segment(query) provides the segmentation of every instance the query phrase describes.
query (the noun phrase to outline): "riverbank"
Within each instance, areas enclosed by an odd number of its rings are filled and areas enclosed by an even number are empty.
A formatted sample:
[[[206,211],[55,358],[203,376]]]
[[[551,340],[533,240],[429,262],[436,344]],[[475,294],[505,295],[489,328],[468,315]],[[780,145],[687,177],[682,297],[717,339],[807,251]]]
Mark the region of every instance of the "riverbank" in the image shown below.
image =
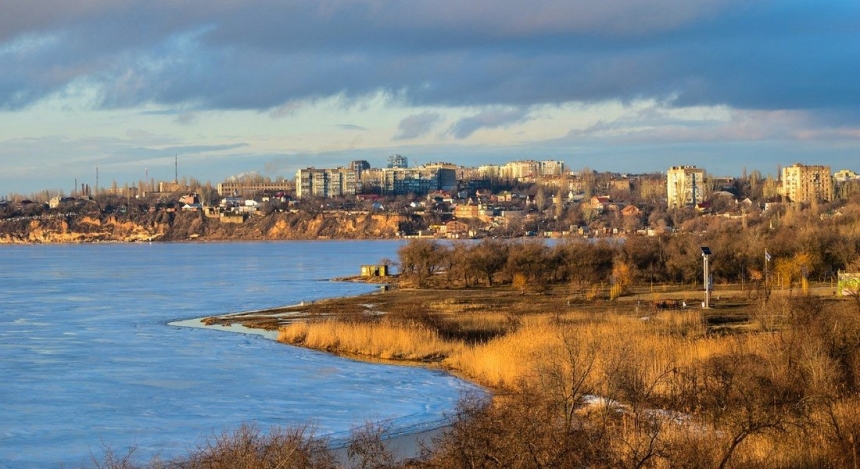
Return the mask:
[[[344,282],[355,282],[377,284],[386,288],[370,293],[311,301],[304,301],[297,304],[274,308],[225,314],[223,315],[189,319],[169,322],[169,326],[216,330],[233,333],[256,335],[269,340],[278,341],[280,336],[277,328],[281,325],[318,319],[326,315],[332,318],[343,318],[343,315],[335,314],[325,306],[332,302],[346,301],[351,302],[377,297],[378,292],[390,292],[398,287],[391,284],[392,278],[367,278],[352,276],[335,278],[329,281]],[[430,422],[406,428],[389,428],[387,422],[370,422],[374,429],[385,430],[379,435],[386,451],[398,461],[404,461],[417,458],[424,448],[430,447],[435,439],[441,438],[451,427],[451,420],[446,418],[435,422]],[[319,435],[329,443],[331,452],[337,462],[343,467],[350,467],[349,444],[353,435],[342,433],[338,435]],[[426,363],[398,360],[388,360],[340,353],[340,357],[376,364],[395,366],[421,366],[433,369],[439,369],[430,363]],[[457,378],[464,379],[454,373]]]
[[[420,463],[432,468],[462,465],[470,454],[488,455],[501,466],[512,467],[529,451],[552,467],[589,465],[603,460],[601,467],[635,466],[653,459],[669,464],[695,460],[698,467],[718,467],[729,461],[778,467],[812,461],[812,466],[839,459],[848,450],[824,418],[829,414],[841,427],[860,425],[855,396],[831,391],[830,382],[850,382],[833,363],[837,360],[856,360],[857,354],[834,356],[802,352],[812,346],[819,351],[860,331],[860,323],[851,309],[852,303],[834,296],[831,285],[812,285],[807,292],[776,290],[766,302],[750,290],[721,285],[712,294],[710,309],[701,308],[701,292],[680,287],[633,285],[625,294],[610,301],[605,291],[590,298],[572,284],[553,284],[537,293],[505,286],[470,288],[410,288],[403,284],[386,291],[211,319],[212,324],[242,323],[279,331],[279,341],[374,362],[380,359],[442,369],[494,390],[493,403],[459,409],[450,430],[434,439],[434,450]],[[829,396],[829,408],[808,404],[821,396]],[[764,464],[761,454],[780,454],[779,460]],[[815,434],[797,429],[817,427]],[[593,395],[605,397],[594,405]]]

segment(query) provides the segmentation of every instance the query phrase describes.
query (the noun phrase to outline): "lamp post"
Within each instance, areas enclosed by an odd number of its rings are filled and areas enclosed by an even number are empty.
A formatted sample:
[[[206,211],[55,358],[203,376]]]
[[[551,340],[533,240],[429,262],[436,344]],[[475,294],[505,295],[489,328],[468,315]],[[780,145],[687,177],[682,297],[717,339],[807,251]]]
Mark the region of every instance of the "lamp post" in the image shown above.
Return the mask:
[[[704,291],[705,292],[704,299],[703,308],[708,310],[710,299],[710,284],[708,264],[709,256],[711,255],[711,251],[709,247],[703,246],[701,248],[703,259],[703,269]]]

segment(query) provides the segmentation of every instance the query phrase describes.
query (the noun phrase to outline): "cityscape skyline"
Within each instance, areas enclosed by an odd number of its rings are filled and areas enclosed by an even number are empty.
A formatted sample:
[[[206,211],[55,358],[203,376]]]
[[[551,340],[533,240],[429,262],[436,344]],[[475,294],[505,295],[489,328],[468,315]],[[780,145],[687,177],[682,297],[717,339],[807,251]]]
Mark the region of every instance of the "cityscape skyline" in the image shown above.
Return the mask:
[[[245,2],[108,0],[80,5],[57,0],[12,4],[0,24],[0,194],[72,189],[75,180],[95,185],[98,166],[101,187],[146,179],[173,180],[175,156],[180,158],[180,175],[215,183],[245,173],[291,178],[299,168],[337,166],[364,159],[379,167],[390,154],[401,153],[414,165],[438,160],[471,167],[524,159],[561,160],[571,169],[637,173],[662,172],[675,165],[697,165],[716,175],[740,175],[745,168],[778,177],[777,168],[798,162],[856,170],[860,154],[860,86],[855,65],[860,61],[860,4],[847,0],[817,4],[712,0],[690,3],[677,0],[597,2],[544,0],[540,2],[370,1],[339,2],[251,0]]]
[[[123,181],[114,179],[104,179],[110,176],[102,174],[98,165],[94,168],[90,178],[75,178],[69,188],[42,187],[29,192],[0,192],[0,201],[11,195],[23,196],[39,194],[46,191],[62,195],[70,195],[83,191],[109,191],[112,186],[138,188],[140,184],[157,189],[159,185],[192,180],[197,181],[201,184],[211,183],[213,187],[226,183],[242,181],[245,177],[260,177],[271,182],[284,181],[298,183],[298,173],[309,170],[322,171],[338,171],[348,169],[355,163],[369,163],[369,169],[380,170],[390,166],[391,158],[396,157],[408,162],[408,157],[398,154],[392,154],[385,158],[388,163],[374,164],[364,160],[341,161],[325,166],[314,165],[306,166],[299,165],[296,174],[280,174],[268,176],[255,172],[245,172],[230,176],[220,180],[207,180],[180,170],[180,161],[177,155],[173,156],[170,176],[161,177],[146,168],[144,177],[136,180]],[[671,167],[640,171],[607,170],[603,171],[588,166],[580,167],[571,167],[563,160],[544,160],[531,158],[497,162],[489,162],[478,165],[464,165],[449,161],[429,161],[409,162],[401,168],[419,169],[427,166],[451,165],[471,171],[481,172],[482,168],[496,167],[503,171],[514,164],[531,162],[541,164],[553,163],[561,165],[562,171],[559,175],[576,176],[584,169],[592,170],[598,173],[610,173],[633,177],[639,175],[660,174],[664,177],[670,177],[672,171],[678,168],[690,168],[705,175],[705,178],[740,178],[741,174],[715,173],[708,168],[695,165],[675,165]],[[754,167],[745,166],[742,170],[748,174],[758,170],[762,178],[770,177],[778,181],[783,178],[786,168],[797,165],[807,166],[807,162],[794,162],[790,164],[778,164],[773,172]],[[816,162],[810,166],[824,166],[830,169],[831,178],[837,176],[837,172],[859,173],[848,167],[834,167]]]

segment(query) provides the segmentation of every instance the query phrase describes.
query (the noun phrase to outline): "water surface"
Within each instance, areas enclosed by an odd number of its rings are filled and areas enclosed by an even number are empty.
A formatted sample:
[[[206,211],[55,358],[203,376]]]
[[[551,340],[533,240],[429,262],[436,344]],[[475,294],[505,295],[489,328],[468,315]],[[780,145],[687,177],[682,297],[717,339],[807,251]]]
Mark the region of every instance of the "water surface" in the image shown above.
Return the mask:
[[[327,281],[332,277],[358,274],[360,264],[395,257],[399,242],[361,241],[261,243],[2,246],[0,254],[0,467],[79,467],[109,447],[121,453],[135,446],[135,461],[144,462],[157,455],[165,459],[185,454],[214,434],[250,421],[263,428],[311,424],[318,434],[338,439],[366,420],[384,420],[400,431],[438,425],[469,385],[446,374],[418,368],[360,363],[273,342],[260,336],[171,326],[170,321],[291,304],[327,297],[356,294],[373,290],[371,285]]]

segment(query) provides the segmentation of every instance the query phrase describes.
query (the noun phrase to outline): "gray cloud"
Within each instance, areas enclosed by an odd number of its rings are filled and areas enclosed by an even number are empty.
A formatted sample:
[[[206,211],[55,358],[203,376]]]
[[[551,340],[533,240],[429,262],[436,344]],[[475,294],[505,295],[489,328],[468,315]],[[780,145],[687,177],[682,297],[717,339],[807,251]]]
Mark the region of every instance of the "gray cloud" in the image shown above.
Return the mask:
[[[365,127],[353,124],[339,124],[336,127],[343,130],[364,131],[369,130]]]
[[[511,125],[529,120],[529,112],[525,109],[503,109],[499,110],[494,109],[485,111],[472,116],[464,118],[452,125],[448,132],[458,139],[463,139],[468,137],[478,130],[485,128],[493,128],[506,127]]]
[[[291,103],[337,95],[352,99],[382,91],[414,105],[528,105],[547,103],[675,97],[674,105],[722,104],[749,109],[851,110],[860,107],[860,86],[855,68],[860,58],[859,8],[850,0],[805,5],[788,2],[749,3],[744,0],[567,1],[555,0],[527,3],[512,0],[360,1],[192,0],[181,2],[166,0],[108,0],[100,2],[70,2],[63,0],[36,0],[9,4],[0,20],[0,60],[5,64],[0,79],[0,107],[16,110],[54,93],[67,93],[76,86],[93,85],[98,91],[98,107],[130,107],[145,103],[200,109],[257,109],[279,115],[292,109]]]
[[[441,121],[442,116],[438,113],[427,111],[419,114],[412,115],[402,119],[398,126],[398,130],[393,139],[396,140],[404,140],[416,138],[427,134]]]

